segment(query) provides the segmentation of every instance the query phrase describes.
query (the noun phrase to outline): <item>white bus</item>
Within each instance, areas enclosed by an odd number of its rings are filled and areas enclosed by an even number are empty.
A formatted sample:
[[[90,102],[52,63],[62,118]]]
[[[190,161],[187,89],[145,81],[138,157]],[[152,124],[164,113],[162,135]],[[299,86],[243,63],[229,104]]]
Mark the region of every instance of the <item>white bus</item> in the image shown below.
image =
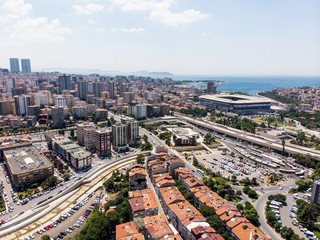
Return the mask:
[[[204,176],[205,175],[204,172],[199,169],[197,169],[197,171],[200,175]]]

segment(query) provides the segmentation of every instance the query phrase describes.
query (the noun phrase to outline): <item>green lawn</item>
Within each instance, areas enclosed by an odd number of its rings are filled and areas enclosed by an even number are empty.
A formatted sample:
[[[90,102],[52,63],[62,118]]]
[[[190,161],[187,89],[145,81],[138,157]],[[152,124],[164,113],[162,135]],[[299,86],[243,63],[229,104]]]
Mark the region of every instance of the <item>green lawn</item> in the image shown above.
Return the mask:
[[[319,222],[320,222],[320,215],[318,215],[316,221]]]
[[[319,240],[320,238],[320,232],[315,231],[314,233]]]

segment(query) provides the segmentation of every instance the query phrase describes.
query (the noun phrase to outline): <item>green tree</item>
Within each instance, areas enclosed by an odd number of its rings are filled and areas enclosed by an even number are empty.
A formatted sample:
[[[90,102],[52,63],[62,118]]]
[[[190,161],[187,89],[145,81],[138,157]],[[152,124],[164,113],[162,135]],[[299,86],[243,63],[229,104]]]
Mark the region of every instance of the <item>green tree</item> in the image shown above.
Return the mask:
[[[136,158],[138,164],[142,164],[143,165],[145,161],[145,158],[143,154],[138,154]]]
[[[50,236],[46,234],[46,235],[41,236],[41,240],[50,240]]]

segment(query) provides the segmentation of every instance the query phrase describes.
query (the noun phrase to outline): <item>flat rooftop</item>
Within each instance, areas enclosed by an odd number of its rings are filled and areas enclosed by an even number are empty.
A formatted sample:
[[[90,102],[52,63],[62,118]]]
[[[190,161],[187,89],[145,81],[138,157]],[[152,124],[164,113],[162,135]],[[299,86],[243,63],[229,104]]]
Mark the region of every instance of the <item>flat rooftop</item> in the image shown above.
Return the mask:
[[[244,95],[234,94],[236,95],[224,94],[216,94],[212,95],[207,95],[201,96],[198,98],[203,99],[210,100],[214,101],[227,103],[232,104],[244,104],[263,103],[271,103],[271,100],[268,99],[263,97],[257,97]]]
[[[45,168],[51,167],[53,166],[51,162],[43,155],[38,151],[36,147],[32,146],[28,146],[26,147],[21,147],[9,150],[4,150],[4,155],[10,168],[12,173],[15,174],[19,174],[24,173],[31,172],[35,170],[39,170]]]
[[[197,136],[195,137],[199,136],[199,133],[195,132],[193,129],[189,128],[173,127],[169,128],[167,128],[168,130],[169,131],[176,135],[176,136],[180,136],[181,137],[186,136],[188,137]]]

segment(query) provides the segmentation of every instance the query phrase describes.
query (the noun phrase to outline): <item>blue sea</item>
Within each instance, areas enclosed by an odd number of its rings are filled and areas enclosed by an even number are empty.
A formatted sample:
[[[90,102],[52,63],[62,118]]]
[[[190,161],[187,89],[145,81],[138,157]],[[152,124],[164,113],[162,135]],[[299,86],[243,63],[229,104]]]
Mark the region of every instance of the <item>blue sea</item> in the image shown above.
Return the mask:
[[[183,80],[200,81],[211,80],[222,81],[225,82],[218,86],[218,91],[236,91],[245,92],[251,95],[254,95],[259,92],[264,91],[272,90],[275,88],[286,88],[308,86],[313,86],[320,87],[320,77],[314,77],[306,76],[308,77],[298,76],[238,76],[240,77],[234,76],[220,76],[222,77],[214,76],[189,76],[175,75],[171,77],[175,80]]]

